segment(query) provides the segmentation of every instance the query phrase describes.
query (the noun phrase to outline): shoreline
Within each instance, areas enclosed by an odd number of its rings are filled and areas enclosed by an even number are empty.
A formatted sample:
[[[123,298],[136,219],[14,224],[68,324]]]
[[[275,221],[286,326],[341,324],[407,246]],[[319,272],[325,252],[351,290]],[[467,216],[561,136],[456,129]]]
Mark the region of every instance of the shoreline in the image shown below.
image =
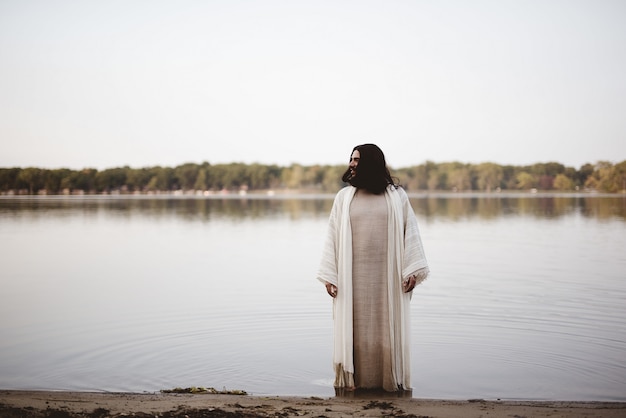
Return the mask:
[[[601,417],[609,418],[626,416],[626,402],[548,401],[495,401],[479,399],[463,400],[444,400],[384,397],[330,397],[260,396],[223,394],[159,393],[121,393],[54,391],[0,390],[0,418],[76,418],[80,417],[103,418],[128,416],[145,417],[191,418],[208,417],[290,417],[295,416],[336,418],[348,416],[357,417],[388,417],[453,418],[505,417]]]

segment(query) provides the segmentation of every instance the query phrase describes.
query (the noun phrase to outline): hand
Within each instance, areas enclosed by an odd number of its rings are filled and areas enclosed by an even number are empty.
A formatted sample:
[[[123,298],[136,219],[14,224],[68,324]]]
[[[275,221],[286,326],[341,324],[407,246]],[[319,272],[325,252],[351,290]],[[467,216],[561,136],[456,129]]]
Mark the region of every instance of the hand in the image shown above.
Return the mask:
[[[414,276],[410,276],[410,277],[403,281],[403,290],[406,294],[407,293],[413,290],[416,285],[416,277]]]
[[[334,285],[330,283],[326,282],[326,289],[329,295],[334,298],[337,296],[337,287]]]

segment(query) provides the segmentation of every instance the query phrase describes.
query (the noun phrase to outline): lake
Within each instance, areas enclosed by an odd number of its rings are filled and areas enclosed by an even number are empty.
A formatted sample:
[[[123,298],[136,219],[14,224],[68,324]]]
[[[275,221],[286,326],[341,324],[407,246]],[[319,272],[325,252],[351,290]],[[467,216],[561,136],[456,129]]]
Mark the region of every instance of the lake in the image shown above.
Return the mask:
[[[244,390],[255,395],[334,396],[332,362],[332,302],[315,277],[333,196],[247,196],[142,196],[0,197],[0,389],[154,392],[163,389],[196,386]],[[626,401],[626,196],[585,195],[495,194],[435,194],[411,196],[431,270],[430,278],[415,289],[412,303],[412,375],[414,398]]]

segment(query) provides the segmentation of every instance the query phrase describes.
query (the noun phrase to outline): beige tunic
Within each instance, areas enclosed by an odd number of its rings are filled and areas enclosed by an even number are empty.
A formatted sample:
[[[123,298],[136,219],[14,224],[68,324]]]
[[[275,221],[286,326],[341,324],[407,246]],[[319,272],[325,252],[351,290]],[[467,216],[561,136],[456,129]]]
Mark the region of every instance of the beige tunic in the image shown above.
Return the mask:
[[[353,327],[355,383],[358,388],[384,388],[392,391],[397,389],[392,373],[387,284],[387,233],[388,223],[387,204],[384,194],[376,195],[359,190],[352,201],[350,208],[350,220],[352,227],[353,259]]]

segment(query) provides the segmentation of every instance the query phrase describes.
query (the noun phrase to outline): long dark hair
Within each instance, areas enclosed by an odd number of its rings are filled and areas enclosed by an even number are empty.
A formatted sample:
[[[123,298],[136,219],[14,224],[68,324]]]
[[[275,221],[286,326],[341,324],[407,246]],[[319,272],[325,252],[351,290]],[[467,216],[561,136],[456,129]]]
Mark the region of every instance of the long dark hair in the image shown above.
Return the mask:
[[[352,178],[349,167],[342,177],[342,181],[346,182],[355,187],[363,189],[375,194],[382,194],[389,184],[397,187],[386,165],[384,154],[380,148],[374,144],[362,144],[354,147],[352,152],[359,151],[360,157],[356,170],[357,174]]]

